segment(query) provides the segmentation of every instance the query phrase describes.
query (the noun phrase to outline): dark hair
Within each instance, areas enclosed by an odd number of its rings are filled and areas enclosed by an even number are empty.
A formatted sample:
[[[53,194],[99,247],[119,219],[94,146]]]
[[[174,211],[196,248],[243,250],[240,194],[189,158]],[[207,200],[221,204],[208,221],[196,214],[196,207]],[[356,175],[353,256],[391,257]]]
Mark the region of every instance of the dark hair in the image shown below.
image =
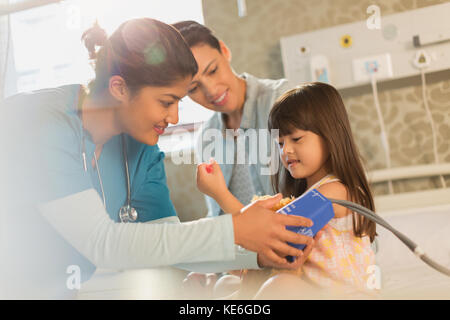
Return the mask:
[[[268,129],[278,129],[280,137],[290,134],[293,130],[298,129],[315,133],[324,139],[330,155],[326,163],[328,172],[333,174],[346,186],[350,196],[350,200],[374,211],[375,207],[372,195],[357,147],[354,141],[346,110],[341,97],[336,89],[330,85],[318,82],[303,84],[287,92],[276,101],[269,115]],[[298,197],[306,191],[306,179],[294,179],[282,165],[280,170],[272,178],[272,184],[276,192],[280,192],[285,196],[293,196]],[[353,228],[355,236],[369,235],[371,243],[376,235],[376,227],[375,223],[360,215],[353,214]]]
[[[188,76],[194,76],[199,69],[190,49],[178,31],[173,27],[157,20],[146,18],[128,20],[124,23],[108,38],[105,31],[99,27],[98,23],[84,33],[82,37],[91,59],[95,59],[95,68],[96,78],[89,84],[90,94],[96,96],[105,92],[108,87],[110,77],[117,75],[121,76],[125,81],[132,94],[145,86],[153,86],[157,87],[170,85]],[[102,47],[96,52],[98,46]]]
[[[189,47],[193,47],[197,45],[203,44],[207,44],[211,47],[216,49],[221,52],[219,41],[213,34],[211,30],[203,25],[191,20],[184,21],[178,22],[172,25],[174,27],[180,32],[185,39],[189,46]]]

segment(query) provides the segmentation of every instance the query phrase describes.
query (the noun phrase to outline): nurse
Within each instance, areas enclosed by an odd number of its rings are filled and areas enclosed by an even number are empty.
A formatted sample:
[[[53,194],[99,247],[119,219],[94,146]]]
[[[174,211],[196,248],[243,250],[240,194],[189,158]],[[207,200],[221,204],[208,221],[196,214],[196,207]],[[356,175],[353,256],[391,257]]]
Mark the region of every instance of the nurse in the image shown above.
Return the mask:
[[[268,115],[275,100],[291,87],[285,79],[276,80],[260,79],[246,73],[236,74],[230,64],[232,55],[230,50],[222,40],[217,39],[210,29],[194,21],[182,21],[172,25],[178,29],[190,46],[199,68],[197,73],[194,77],[188,92],[190,98],[204,107],[216,112],[204,125],[198,142],[197,155],[200,162],[208,161],[211,156],[208,152],[223,155],[223,159],[216,159],[219,163],[229,190],[242,203],[249,203],[254,195],[260,195],[273,194],[270,178],[270,170],[278,169],[274,167],[278,162],[278,158],[274,156],[272,164],[268,164],[267,152],[262,151],[260,143],[265,143],[266,150],[271,151],[274,146],[267,129]],[[217,216],[224,213],[216,201],[205,195],[209,211],[209,216]],[[229,133],[234,131],[234,134],[224,134],[222,143],[211,144],[209,134],[215,130]],[[246,142],[244,148],[240,148],[235,136],[251,137],[255,132],[258,137],[257,143]]]
[[[308,219],[274,214],[269,209],[281,196],[249,206],[240,213],[186,223],[179,222],[169,196],[163,162],[164,156],[156,144],[167,125],[178,123],[178,104],[198,70],[194,57],[180,34],[172,27],[156,20],[144,18],[126,21],[109,37],[96,25],[82,36],[95,64],[96,77],[87,88],[80,85],[69,85],[13,96],[2,103],[0,116],[2,145],[1,166],[1,217],[0,296],[8,298],[73,298],[79,288],[77,276],[83,281],[88,280],[96,268],[122,269],[145,268],[175,265],[181,268],[202,272],[214,272],[244,268],[253,269],[265,266],[297,269],[308,255],[287,245],[285,241],[311,245],[312,239],[287,231],[285,225],[307,226],[311,223]],[[136,223],[120,223],[119,210],[129,203],[137,212]],[[303,256],[291,265],[283,258],[287,255]]]

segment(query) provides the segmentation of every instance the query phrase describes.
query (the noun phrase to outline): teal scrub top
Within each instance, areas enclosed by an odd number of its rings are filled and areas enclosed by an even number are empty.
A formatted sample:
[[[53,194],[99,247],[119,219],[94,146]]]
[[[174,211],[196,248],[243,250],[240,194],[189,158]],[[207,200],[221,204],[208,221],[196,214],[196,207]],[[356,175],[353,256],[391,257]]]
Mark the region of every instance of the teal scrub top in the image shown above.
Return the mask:
[[[3,266],[4,278],[9,279],[3,285],[9,285],[9,290],[26,290],[30,288],[46,286],[50,291],[46,296],[69,297],[75,292],[67,289],[67,266],[78,265],[82,270],[82,281],[88,280],[95,270],[94,266],[82,256],[40,217],[36,208],[38,204],[60,198],[93,188],[102,196],[98,174],[91,164],[95,146],[88,132],[84,130],[78,112],[80,85],[68,85],[57,88],[47,89],[14,96],[4,101],[0,107],[2,126],[2,140],[5,154],[2,166],[6,178],[2,184],[3,195],[7,197],[7,209],[15,215],[5,215],[3,222],[8,226],[7,242],[16,246],[8,248],[7,263]],[[164,167],[164,155],[157,146],[150,146],[139,142],[125,134],[131,187],[131,204],[138,213],[138,223],[177,215],[170,199]],[[112,220],[119,222],[119,208],[126,204],[127,187],[120,134],[109,140],[103,147],[98,163],[100,175],[103,184],[106,202],[106,209]],[[82,151],[86,151],[88,172],[84,170]],[[34,264],[36,270],[26,267]]]

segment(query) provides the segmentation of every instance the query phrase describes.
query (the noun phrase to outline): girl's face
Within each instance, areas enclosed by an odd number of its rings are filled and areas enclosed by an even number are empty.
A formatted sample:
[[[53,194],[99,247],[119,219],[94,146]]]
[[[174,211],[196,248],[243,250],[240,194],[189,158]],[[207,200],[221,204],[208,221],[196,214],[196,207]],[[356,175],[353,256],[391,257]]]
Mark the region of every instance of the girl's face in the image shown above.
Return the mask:
[[[192,78],[187,78],[176,82],[172,85],[165,87],[152,87],[148,86],[141,89],[132,97],[127,99],[127,103],[118,108],[117,117],[121,131],[128,134],[140,142],[150,145],[154,145],[158,142],[159,136],[163,134],[168,125],[178,123],[178,106],[180,99],[186,95],[188,86]]]
[[[245,82],[243,88],[241,79],[234,73],[230,65],[231,55],[229,50],[221,40],[220,42],[221,52],[207,44],[198,45],[191,48],[193,54],[197,62],[199,71],[194,77],[189,89],[188,94],[191,99],[203,106],[214,111],[226,113],[231,113],[239,109],[244,104],[245,96]]]
[[[281,160],[284,166],[294,179],[306,178],[309,186],[314,183],[327,174],[325,164],[329,157],[329,153],[326,146],[324,139],[320,136],[310,131],[296,129],[290,134],[279,138],[278,140]]]

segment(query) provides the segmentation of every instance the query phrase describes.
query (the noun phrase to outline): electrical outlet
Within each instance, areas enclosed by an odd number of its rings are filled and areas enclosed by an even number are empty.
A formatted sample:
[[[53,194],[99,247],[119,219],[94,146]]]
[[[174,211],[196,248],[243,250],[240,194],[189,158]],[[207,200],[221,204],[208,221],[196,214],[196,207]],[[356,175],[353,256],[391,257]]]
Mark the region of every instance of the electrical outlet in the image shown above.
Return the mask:
[[[353,66],[354,82],[366,82],[370,81],[373,75],[377,80],[391,78],[393,77],[391,58],[390,53],[385,54],[370,56],[353,60]]]
[[[431,58],[429,54],[424,50],[419,50],[416,54],[413,61],[414,66],[419,69],[426,68],[430,66],[431,62]]]

